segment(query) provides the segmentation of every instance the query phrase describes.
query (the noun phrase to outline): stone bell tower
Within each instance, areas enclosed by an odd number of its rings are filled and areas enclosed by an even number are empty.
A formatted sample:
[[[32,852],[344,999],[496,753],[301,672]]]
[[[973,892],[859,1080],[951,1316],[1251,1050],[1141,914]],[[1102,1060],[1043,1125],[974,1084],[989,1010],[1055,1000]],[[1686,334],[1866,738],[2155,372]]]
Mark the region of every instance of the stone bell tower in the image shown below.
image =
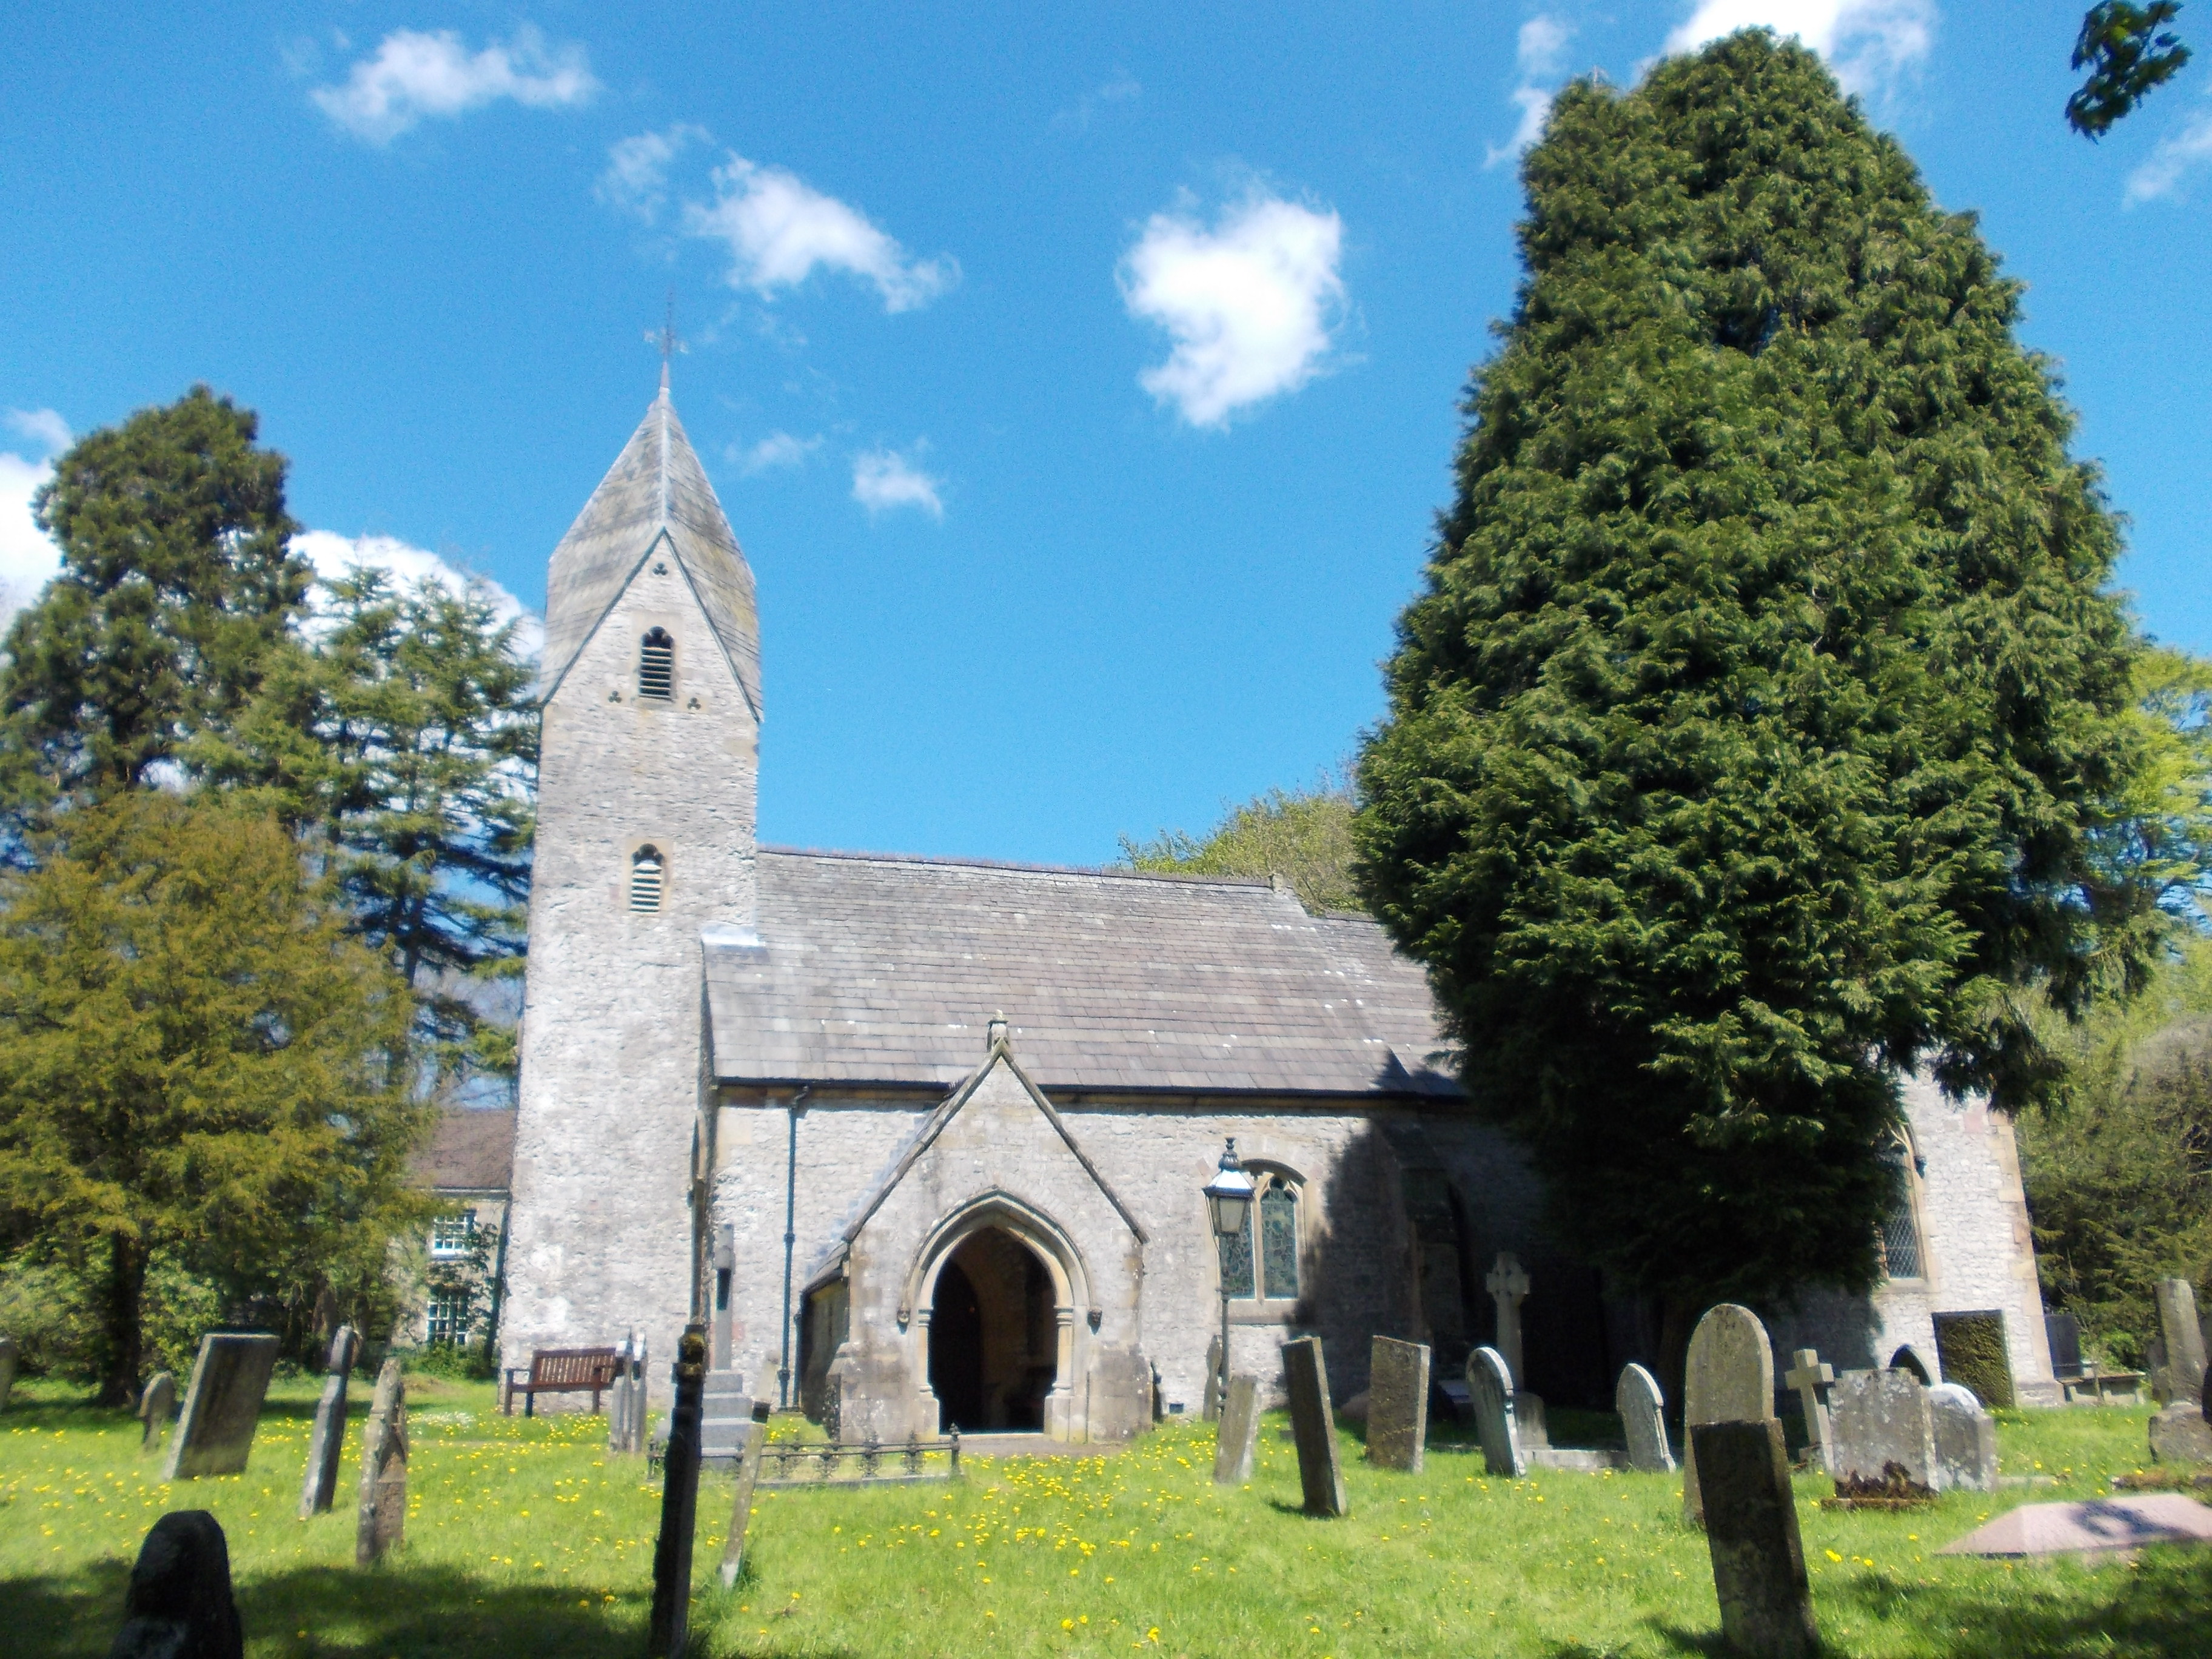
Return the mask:
[[[534,1348],[610,1344],[637,1328],[657,1355],[671,1355],[690,1307],[696,1241],[691,1208],[697,1127],[712,1079],[703,1022],[702,940],[750,942],[756,922],[755,819],[760,710],[758,627],[753,575],[672,406],[665,365],[659,397],[553,554],[548,585],[538,812],[501,1363],[525,1366]]]

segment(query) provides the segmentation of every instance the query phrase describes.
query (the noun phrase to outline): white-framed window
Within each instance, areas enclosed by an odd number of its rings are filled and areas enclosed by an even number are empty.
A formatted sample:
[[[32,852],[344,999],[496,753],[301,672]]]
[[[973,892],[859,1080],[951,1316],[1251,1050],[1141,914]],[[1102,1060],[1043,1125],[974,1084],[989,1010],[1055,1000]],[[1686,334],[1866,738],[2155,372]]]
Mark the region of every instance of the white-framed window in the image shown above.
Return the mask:
[[[665,863],[658,848],[649,844],[640,848],[632,856],[629,894],[629,908],[635,912],[655,912],[660,908],[664,885]]]
[[[1255,1184],[1255,1201],[1250,1208],[1243,1232],[1233,1238],[1219,1241],[1224,1287],[1230,1299],[1294,1300],[1300,1295],[1301,1192],[1294,1178],[1282,1172],[1246,1166]],[[1253,1249],[1255,1228],[1260,1248]]]
[[[1909,1136],[1899,1131],[1885,1152],[1885,1162],[1892,1172],[1894,1183],[1891,1201],[1881,1224],[1881,1241],[1885,1276],[1893,1280],[1922,1279],[1925,1274],[1924,1255],[1917,1216],[1917,1189],[1919,1163]]]
[[[439,1216],[434,1219],[431,1239],[431,1252],[434,1257],[450,1258],[466,1255],[472,1246],[477,1231],[477,1212],[472,1207]]]
[[[667,700],[672,698],[674,641],[665,629],[657,627],[651,629],[641,640],[637,690],[641,696]]]
[[[426,1336],[429,1342],[465,1346],[470,1341],[473,1299],[472,1291],[466,1286],[448,1286],[433,1290],[428,1299]]]

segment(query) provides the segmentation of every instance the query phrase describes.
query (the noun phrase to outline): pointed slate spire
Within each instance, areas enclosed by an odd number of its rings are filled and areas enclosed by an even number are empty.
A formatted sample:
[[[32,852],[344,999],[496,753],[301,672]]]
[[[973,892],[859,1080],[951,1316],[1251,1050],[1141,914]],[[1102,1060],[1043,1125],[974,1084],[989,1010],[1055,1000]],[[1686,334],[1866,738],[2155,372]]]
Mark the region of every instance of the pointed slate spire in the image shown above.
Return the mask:
[[[640,425],[554,552],[549,574],[544,696],[550,701],[575,659],[638,570],[654,556],[672,556],[696,593],[757,720],[761,712],[758,623],[754,580],[729,522],[674,410],[664,360],[660,390]]]

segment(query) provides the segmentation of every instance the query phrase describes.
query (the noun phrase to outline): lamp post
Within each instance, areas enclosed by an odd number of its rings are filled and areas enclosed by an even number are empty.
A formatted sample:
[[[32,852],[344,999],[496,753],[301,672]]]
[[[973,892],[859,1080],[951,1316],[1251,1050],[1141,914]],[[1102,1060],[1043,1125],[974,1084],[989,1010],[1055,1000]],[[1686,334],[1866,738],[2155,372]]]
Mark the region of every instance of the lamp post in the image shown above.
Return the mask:
[[[1221,1263],[1220,1283],[1221,1319],[1219,1371],[1216,1382],[1216,1399],[1225,1403],[1230,1370],[1230,1293],[1224,1248],[1228,1241],[1243,1235],[1248,1225],[1255,1188],[1235,1152],[1233,1137],[1230,1137],[1212,1181],[1203,1189]]]

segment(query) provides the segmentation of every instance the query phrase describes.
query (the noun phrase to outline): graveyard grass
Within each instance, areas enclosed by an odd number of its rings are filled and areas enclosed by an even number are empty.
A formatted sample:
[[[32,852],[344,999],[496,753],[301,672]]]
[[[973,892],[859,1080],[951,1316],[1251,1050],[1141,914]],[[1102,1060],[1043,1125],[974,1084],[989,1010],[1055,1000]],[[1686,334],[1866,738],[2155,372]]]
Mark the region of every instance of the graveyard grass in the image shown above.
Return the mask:
[[[1278,1413],[1266,1420],[1254,1480],[1243,1490],[1212,1487],[1211,1427],[1177,1421],[1108,1461],[973,1460],[962,1483],[757,1495],[745,1577],[729,1595],[714,1581],[732,1486],[723,1475],[702,1481],[694,1651],[714,1656],[1072,1655],[1677,1655],[1718,1653],[1717,1614],[1705,1540],[1679,1522],[1679,1477],[1543,1473],[1520,1483],[1487,1479],[1473,1449],[1437,1431],[1419,1476],[1370,1468],[1352,1430],[1341,1443],[1352,1513],[1333,1522],[1300,1516],[1295,1456]],[[80,1407],[46,1383],[23,1384],[0,1423],[0,1649],[11,1654],[100,1656],[113,1637],[130,1563],[148,1526],[167,1509],[210,1508],[227,1532],[252,1656],[599,1656],[641,1654],[659,1500],[641,1464],[605,1456],[601,1417],[500,1418],[489,1387],[411,1380],[408,1541],[388,1564],[365,1572],[351,1566],[361,1422],[368,1388],[357,1386],[337,1508],[310,1522],[295,1519],[315,1380],[279,1382],[244,1476],[163,1486],[127,1415]],[[2212,1620],[2212,1551],[2147,1550],[2135,1561],[2016,1563],[1936,1558],[1935,1548],[2016,1503],[2094,1496],[2142,1461],[2148,1411],[2111,1408],[2006,1415],[1999,1432],[2006,1470],[2054,1484],[1948,1497],[1932,1511],[1839,1515],[1814,1506],[1825,1483],[1802,1478],[1799,1504],[1820,1632],[1843,1656],[2176,1655],[2201,1652]],[[1559,1411],[1553,1432],[1563,1442],[1609,1421]]]

